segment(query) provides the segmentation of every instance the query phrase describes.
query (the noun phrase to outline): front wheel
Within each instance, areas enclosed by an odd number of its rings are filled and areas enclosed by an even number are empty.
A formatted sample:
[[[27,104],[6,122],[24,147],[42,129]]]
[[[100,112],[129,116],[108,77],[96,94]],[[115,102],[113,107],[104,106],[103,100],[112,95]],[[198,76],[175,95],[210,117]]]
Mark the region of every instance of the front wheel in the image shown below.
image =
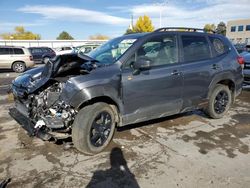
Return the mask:
[[[80,110],[74,121],[72,129],[72,138],[74,146],[80,151],[87,154],[95,154],[100,152],[105,149],[110,142],[113,136],[115,128],[115,112],[113,108],[109,105],[105,103],[99,102],[101,103],[96,103],[92,105],[87,106]]]
[[[226,114],[229,109],[232,102],[232,96],[231,92],[227,86],[219,84],[217,84],[213,90],[209,98],[209,101],[207,109],[205,109],[205,112],[211,117],[215,119],[217,119],[221,118]]]

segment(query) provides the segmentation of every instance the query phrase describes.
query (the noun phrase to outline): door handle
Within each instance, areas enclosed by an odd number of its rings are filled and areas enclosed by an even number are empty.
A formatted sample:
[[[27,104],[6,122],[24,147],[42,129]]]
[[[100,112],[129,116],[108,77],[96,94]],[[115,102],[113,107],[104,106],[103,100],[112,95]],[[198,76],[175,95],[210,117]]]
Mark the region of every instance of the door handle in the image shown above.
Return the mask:
[[[183,73],[176,70],[172,70],[174,71],[170,74],[174,76],[180,75]]]

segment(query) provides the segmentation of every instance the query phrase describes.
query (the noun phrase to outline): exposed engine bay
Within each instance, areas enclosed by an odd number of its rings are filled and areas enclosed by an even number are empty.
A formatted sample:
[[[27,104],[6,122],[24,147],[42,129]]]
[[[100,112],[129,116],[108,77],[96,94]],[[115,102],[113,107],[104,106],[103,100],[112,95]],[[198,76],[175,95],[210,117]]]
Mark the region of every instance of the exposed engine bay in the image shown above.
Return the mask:
[[[28,108],[29,112],[29,117],[35,122],[36,122],[34,127],[35,129],[39,129],[45,132],[49,133],[53,135],[53,131],[56,131],[62,133],[69,133],[71,128],[71,124],[73,123],[74,117],[76,115],[76,111],[59,98],[61,92],[64,85],[64,83],[60,83],[56,82],[50,86],[46,89],[42,91],[37,95],[30,95],[29,98],[30,103],[28,106],[32,108]],[[64,134],[60,134],[61,138],[67,137],[67,134],[63,135]],[[58,138],[59,134],[57,134]]]
[[[15,107],[10,110],[10,115],[24,127],[31,135],[35,135],[45,140],[52,140],[64,139],[70,137],[71,130],[71,126],[77,113],[75,109],[65,102],[61,97],[62,92],[68,80],[72,77],[87,74],[91,71],[96,68],[96,64],[92,62],[95,61],[88,58],[80,58],[76,55],[66,55],[47,63],[41,71],[32,70],[14,80],[11,88],[15,98]]]

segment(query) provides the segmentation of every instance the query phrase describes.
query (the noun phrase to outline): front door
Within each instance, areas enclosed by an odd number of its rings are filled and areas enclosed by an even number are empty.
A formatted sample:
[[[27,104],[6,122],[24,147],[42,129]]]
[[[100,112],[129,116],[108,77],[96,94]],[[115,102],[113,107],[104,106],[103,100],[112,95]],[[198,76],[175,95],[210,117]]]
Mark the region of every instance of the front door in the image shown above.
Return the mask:
[[[179,113],[182,107],[182,92],[183,82],[182,75],[180,71],[180,65],[178,62],[178,54],[177,39],[176,35],[159,34],[161,35],[154,36],[143,43],[125,64],[122,71],[122,94],[124,105],[123,124],[129,124],[174,114]],[[137,71],[133,68],[133,64],[143,57],[151,60],[151,64],[150,69]]]

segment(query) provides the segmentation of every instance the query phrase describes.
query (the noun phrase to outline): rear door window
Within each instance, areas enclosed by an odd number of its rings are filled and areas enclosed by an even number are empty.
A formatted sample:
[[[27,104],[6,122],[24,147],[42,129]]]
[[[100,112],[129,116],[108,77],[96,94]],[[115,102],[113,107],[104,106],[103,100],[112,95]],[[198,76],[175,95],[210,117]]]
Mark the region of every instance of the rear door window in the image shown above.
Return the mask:
[[[13,51],[14,54],[24,54],[23,50],[20,48],[14,48]]]
[[[42,52],[44,53],[48,53],[53,51],[49,48],[42,48]]]
[[[228,52],[229,48],[222,40],[216,37],[209,37],[209,39],[211,43],[214,50],[215,56],[219,56],[227,52]]]
[[[10,48],[0,48],[0,55],[9,55],[10,53]]]
[[[33,54],[42,53],[42,50],[38,48],[33,48],[35,49],[32,49],[31,53]]]
[[[206,37],[202,36],[188,36],[182,35],[181,38],[183,47],[183,51],[184,61],[186,62],[195,61],[199,61],[209,59],[211,58],[211,55],[209,45],[207,40]]]

